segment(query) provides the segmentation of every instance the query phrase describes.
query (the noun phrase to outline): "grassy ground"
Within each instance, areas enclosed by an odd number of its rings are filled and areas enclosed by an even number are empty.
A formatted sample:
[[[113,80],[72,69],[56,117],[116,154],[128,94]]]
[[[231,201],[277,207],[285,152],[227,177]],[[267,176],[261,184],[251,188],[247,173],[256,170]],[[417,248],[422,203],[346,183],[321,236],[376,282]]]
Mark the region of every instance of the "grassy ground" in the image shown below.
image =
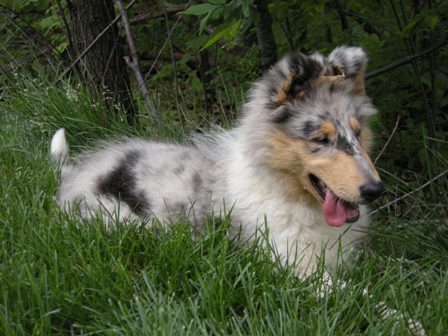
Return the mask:
[[[265,252],[255,245],[248,246],[229,239],[227,233],[227,220],[210,222],[207,230],[200,239],[193,240],[188,225],[182,223],[168,232],[159,228],[148,229],[137,224],[107,232],[101,220],[89,222],[71,218],[60,212],[53,200],[58,183],[49,165],[48,148],[51,135],[60,125],[67,128],[75,151],[91,144],[94,139],[117,135],[155,133],[142,126],[136,130],[128,129],[119,116],[113,120],[105,118],[105,112],[82,93],[76,94],[70,89],[57,89],[44,79],[36,80],[17,76],[16,87],[7,89],[0,104],[0,157],[1,163],[0,192],[0,335],[94,334],[115,335],[182,335],[216,334],[247,335],[347,335],[351,334],[384,335],[410,335],[406,319],[383,318],[376,307],[383,301],[406,316],[420,321],[429,335],[445,335],[448,330],[448,222],[440,214],[446,214],[446,179],[437,181],[439,201],[430,201],[419,192],[408,198],[406,205],[417,215],[408,219],[400,218],[393,210],[384,210],[375,214],[365,247],[350,270],[342,266],[333,276],[346,282],[346,287],[335,282],[333,290],[322,298],[316,292],[322,281],[321,273],[302,281],[295,278],[290,270],[281,267]],[[407,191],[397,182],[388,189]],[[447,169],[447,161],[439,157],[439,164]],[[370,295],[362,294],[367,286]],[[183,132],[171,132],[176,136]]]

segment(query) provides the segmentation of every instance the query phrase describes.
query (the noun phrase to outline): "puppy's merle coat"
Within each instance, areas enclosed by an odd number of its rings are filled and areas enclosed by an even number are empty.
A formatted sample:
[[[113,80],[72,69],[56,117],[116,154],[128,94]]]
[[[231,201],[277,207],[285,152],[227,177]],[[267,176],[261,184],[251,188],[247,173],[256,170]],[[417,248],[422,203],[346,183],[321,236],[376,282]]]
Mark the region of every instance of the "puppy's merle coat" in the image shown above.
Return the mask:
[[[324,247],[326,263],[330,265],[337,261],[339,241],[345,252],[349,250],[353,242],[362,236],[368,223],[364,204],[376,198],[382,191],[380,179],[367,153],[370,141],[370,132],[366,120],[376,111],[365,94],[363,76],[367,60],[362,48],[338,47],[328,56],[293,53],[280,61],[254,84],[238,125],[230,131],[218,131],[193,140],[185,145],[152,142],[139,139],[128,139],[104,145],[95,151],[79,156],[74,160],[68,159],[68,147],[63,130],[59,130],[53,138],[51,148],[52,159],[61,171],[62,181],[57,200],[65,210],[75,208],[83,217],[99,211],[106,217],[120,220],[145,218],[156,218],[164,222],[175,222],[178,216],[184,216],[200,227],[208,214],[220,215],[231,209],[232,226],[240,228],[244,238],[251,238],[258,229],[269,228],[269,238],[286,263],[294,261],[298,255],[301,260],[297,265],[297,274],[302,275],[314,271],[316,263]]]

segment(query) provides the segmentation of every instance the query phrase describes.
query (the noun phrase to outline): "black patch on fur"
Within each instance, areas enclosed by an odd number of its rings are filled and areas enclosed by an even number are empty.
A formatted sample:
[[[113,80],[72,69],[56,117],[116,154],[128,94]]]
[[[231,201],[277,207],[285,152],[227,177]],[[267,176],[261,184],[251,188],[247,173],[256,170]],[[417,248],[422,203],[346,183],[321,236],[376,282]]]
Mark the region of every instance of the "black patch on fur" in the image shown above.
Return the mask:
[[[269,98],[269,100],[266,105],[266,108],[270,110],[274,110],[278,108],[279,104],[276,98],[278,93],[279,93],[279,88],[273,83],[276,82],[272,79],[269,79],[270,74],[266,76],[265,77],[264,81],[265,80],[268,86],[267,89],[267,94]]]
[[[292,82],[289,89],[287,94],[289,99],[295,99],[298,92],[302,91],[306,92],[310,89],[310,85],[311,81],[319,76],[322,71],[322,65],[315,60],[301,53],[294,53],[290,55],[289,63],[290,61],[290,70],[293,76]]]
[[[310,121],[306,121],[303,125],[302,130],[301,128],[302,133],[305,137],[309,137],[316,129],[316,126],[314,122]]]
[[[326,121],[327,120],[332,120],[332,119],[331,115],[329,111],[325,111],[325,112],[320,113],[322,114],[317,115],[317,118],[322,122]]]
[[[278,93],[278,87],[276,86],[272,83],[270,83],[268,87],[268,90],[267,90],[270,97],[275,97]]]
[[[187,207],[186,203],[180,202],[178,202],[174,204],[174,210],[178,212],[180,214],[184,216],[187,216]]]
[[[349,155],[354,155],[354,151],[353,147],[346,138],[341,136],[342,135],[338,135],[336,139],[335,147],[338,149],[343,151]]]
[[[177,175],[181,175],[185,170],[185,165],[181,164],[179,166],[174,169],[174,173]]]
[[[274,111],[272,120],[273,122],[278,124],[282,124],[288,121],[292,117],[293,113],[293,112],[290,108],[286,107],[282,106],[284,107],[280,107]]]
[[[193,176],[192,180],[193,186],[193,191],[196,195],[199,192],[202,186],[202,180],[200,174],[196,172]]]
[[[128,153],[110,173],[104,176],[100,177],[97,187],[99,193],[101,194],[113,196],[118,200],[125,202],[131,209],[134,213],[140,216],[144,216],[150,208],[150,205],[143,192],[137,190],[137,188],[135,177],[133,170],[140,156],[139,152],[133,151]]]
[[[355,74],[359,72],[360,71],[361,71],[363,64],[364,63],[360,60],[357,60],[352,64]]]

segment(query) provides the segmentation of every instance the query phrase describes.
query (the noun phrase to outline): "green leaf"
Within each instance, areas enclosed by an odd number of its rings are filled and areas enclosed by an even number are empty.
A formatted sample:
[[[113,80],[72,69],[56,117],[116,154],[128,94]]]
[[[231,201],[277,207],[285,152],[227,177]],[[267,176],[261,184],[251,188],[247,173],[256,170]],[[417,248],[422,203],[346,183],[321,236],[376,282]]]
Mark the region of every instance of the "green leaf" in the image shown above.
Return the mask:
[[[189,15],[201,16],[209,13],[219,7],[221,5],[217,5],[208,3],[203,3],[205,4],[200,4],[191,6],[181,13]]]
[[[242,9],[243,13],[246,18],[250,16],[251,14],[252,7],[250,3],[247,1],[243,1],[242,4]]]
[[[209,39],[209,36],[205,35],[200,35],[198,36],[193,38],[186,41],[186,46],[187,44],[188,49],[196,51],[200,50],[205,44]]]
[[[65,51],[68,47],[68,42],[63,42],[61,43],[54,48],[60,53],[60,54]]]
[[[214,12],[212,11],[211,11],[207,13],[206,16],[201,19],[200,22],[199,32],[202,33],[204,30],[210,18],[212,13]]]
[[[432,16],[429,16],[425,17],[425,22],[427,26],[430,30],[433,30],[438,25],[439,21],[439,17],[431,15]]]
[[[209,47],[215,43],[220,39],[224,37],[225,33],[225,31],[223,30],[214,35],[213,37],[208,40],[201,50],[207,49]]]
[[[238,32],[242,22],[242,18],[238,20],[225,27],[214,35],[213,37],[209,39],[202,49],[206,49],[215,43],[222,38],[225,38],[229,43],[236,36]]]
[[[60,27],[62,26],[61,22],[57,16],[48,16],[46,17],[45,17],[36,23],[36,24],[40,29],[44,30],[48,30],[52,29],[56,27]]]
[[[436,28],[439,23],[439,18],[433,11],[425,10],[422,11],[412,20],[404,27],[402,33],[403,37],[409,37],[413,34],[426,31],[431,31]]]
[[[419,22],[418,17],[415,19],[410,21],[403,29],[402,33],[403,37],[407,37],[411,36],[413,32],[414,32],[416,27],[417,27]]]

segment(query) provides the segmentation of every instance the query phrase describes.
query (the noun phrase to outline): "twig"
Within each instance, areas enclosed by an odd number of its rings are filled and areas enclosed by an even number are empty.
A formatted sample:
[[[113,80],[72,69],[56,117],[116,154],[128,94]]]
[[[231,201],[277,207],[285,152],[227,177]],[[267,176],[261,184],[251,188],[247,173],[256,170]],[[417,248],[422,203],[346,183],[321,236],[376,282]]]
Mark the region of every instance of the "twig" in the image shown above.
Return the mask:
[[[160,120],[158,113],[150,96],[147,88],[144,82],[143,77],[139,68],[139,62],[137,50],[135,45],[126,11],[123,7],[121,0],[115,0],[122,20],[123,25],[125,29],[126,38],[129,46],[131,57],[126,56],[124,58],[127,64],[133,71],[135,75],[139,89],[148,107],[149,107],[150,113],[158,125]]]
[[[431,79],[431,92],[430,90],[431,95],[429,117],[430,121],[429,128],[429,132],[431,137],[435,137],[436,131],[436,124],[435,120],[437,119],[435,114],[436,108],[436,74],[434,57],[434,53],[430,53],[429,58],[429,64]],[[430,40],[435,37],[435,33],[431,30],[429,37]],[[432,1],[427,2],[431,11],[432,9]]]
[[[378,160],[385,150],[386,148],[389,144],[394,135],[398,128],[400,119],[401,119],[400,115],[398,115],[397,118],[395,125],[387,141],[380,152],[377,156],[375,160],[374,161],[374,166]]]
[[[186,9],[184,4],[169,4],[169,7],[167,3],[161,3],[165,10],[161,11],[156,11],[149,13],[144,13],[136,15],[132,18],[129,19],[130,23],[140,22],[143,21],[160,17],[165,16],[165,12],[168,14],[175,14]]]
[[[412,55],[406,57],[396,62],[390,64],[384,67],[377,70],[371,72],[366,75],[365,78],[367,80],[385,73],[395,69],[403,65],[407,64],[420,57],[426,56],[428,54],[446,45],[447,41],[444,41],[444,42],[429,49],[425,51]]]
[[[59,55],[60,53],[45,36],[35,29],[33,25],[27,20],[21,17],[18,13],[11,9],[0,4],[0,12],[12,25],[16,27],[32,42],[34,46],[40,50],[39,55],[44,53],[41,46],[37,43],[42,43],[49,47],[51,51]],[[21,26],[19,22],[15,21],[19,21],[27,26],[26,28],[33,32],[33,36],[26,30]],[[51,58],[47,57],[48,62],[51,64]]]
[[[158,53],[149,70],[145,76],[144,79],[144,81],[146,81],[151,73],[152,73],[153,69],[159,58],[165,46],[171,38],[171,36],[180,20],[181,16],[179,15],[176,21],[172,27],[168,35]],[[189,0],[185,6],[185,10],[186,9],[189,7],[190,3],[191,0]]]
[[[58,10],[56,10],[56,12],[61,19],[65,29],[65,34],[68,41],[68,45],[67,52],[68,50],[69,60],[71,60],[76,54],[76,50],[75,45],[73,41],[73,35],[65,15],[63,7],[61,3],[61,0],[51,0],[57,4]],[[76,64],[75,69],[80,77],[81,79],[82,77],[82,72],[79,66],[77,65]]]
[[[199,68],[199,63],[198,58],[194,56],[191,56],[186,60],[186,64],[193,70],[197,70],[198,66]],[[175,51],[174,52],[174,57],[176,61],[181,61],[186,53],[182,50],[181,50],[176,46],[175,50],[176,49],[181,51]],[[148,60],[146,61],[152,60],[157,57],[158,53],[144,52],[146,53],[139,58],[141,59]],[[172,61],[172,55],[164,54],[160,54],[158,58],[161,60],[166,61]]]
[[[174,51],[171,36],[169,39],[170,52],[173,66],[173,72],[175,84],[175,92],[176,106],[181,126],[183,126],[183,117],[181,112],[179,94],[179,87],[176,62],[174,55]],[[168,20],[168,14],[164,3],[161,4],[161,5],[163,9],[165,20],[166,30],[169,35],[169,31],[170,32]]]
[[[370,34],[375,34],[382,38],[383,34],[382,31],[386,31],[392,35],[398,36],[398,34],[384,26],[382,26],[372,21],[367,18],[362,16],[357,13],[347,10],[343,11],[347,16],[351,17],[357,22],[362,25],[363,25],[364,31],[365,31]]]
[[[436,180],[442,177],[448,173],[448,170],[445,170],[445,171],[439,174],[416,189],[412,191],[407,193],[400,197],[393,200],[370,212],[368,215],[371,215],[385,208],[389,207],[389,206],[398,202],[404,199],[421,190],[429,185]]]
[[[120,15],[118,15],[110,22],[108,26],[106,26],[100,34],[87,46],[84,50],[70,65],[59,77],[56,82],[56,83],[62,80],[65,76],[89,51],[106,32],[120,19]],[[125,10],[127,10],[132,7],[137,0],[132,0],[125,8]]]
[[[432,112],[427,93],[424,87],[421,77],[421,72],[414,58],[411,62],[412,69],[414,73],[417,86],[420,91],[421,95],[424,105],[428,124],[430,136],[435,138],[435,134],[433,132],[433,126],[434,122],[432,118]],[[407,24],[405,16],[402,17],[404,23],[402,24],[393,0],[389,0],[390,6],[391,6],[397,23],[399,28],[400,32],[403,32],[403,27]],[[402,39],[405,46],[408,54],[415,53],[415,44],[413,38],[407,38],[403,37]],[[414,5],[418,6],[417,3]]]
[[[65,15],[64,10],[61,3],[61,0],[55,0],[56,5],[58,8],[57,14],[59,12],[60,15],[59,15],[61,19],[65,29],[66,35],[70,48],[73,48],[74,44],[72,38],[72,34],[68,23]]]
[[[375,98],[378,93],[381,92],[382,89],[385,88],[388,83],[392,78],[393,76],[393,72],[390,72],[384,80],[383,79],[381,84],[376,86],[374,92],[370,93],[371,98]]]

